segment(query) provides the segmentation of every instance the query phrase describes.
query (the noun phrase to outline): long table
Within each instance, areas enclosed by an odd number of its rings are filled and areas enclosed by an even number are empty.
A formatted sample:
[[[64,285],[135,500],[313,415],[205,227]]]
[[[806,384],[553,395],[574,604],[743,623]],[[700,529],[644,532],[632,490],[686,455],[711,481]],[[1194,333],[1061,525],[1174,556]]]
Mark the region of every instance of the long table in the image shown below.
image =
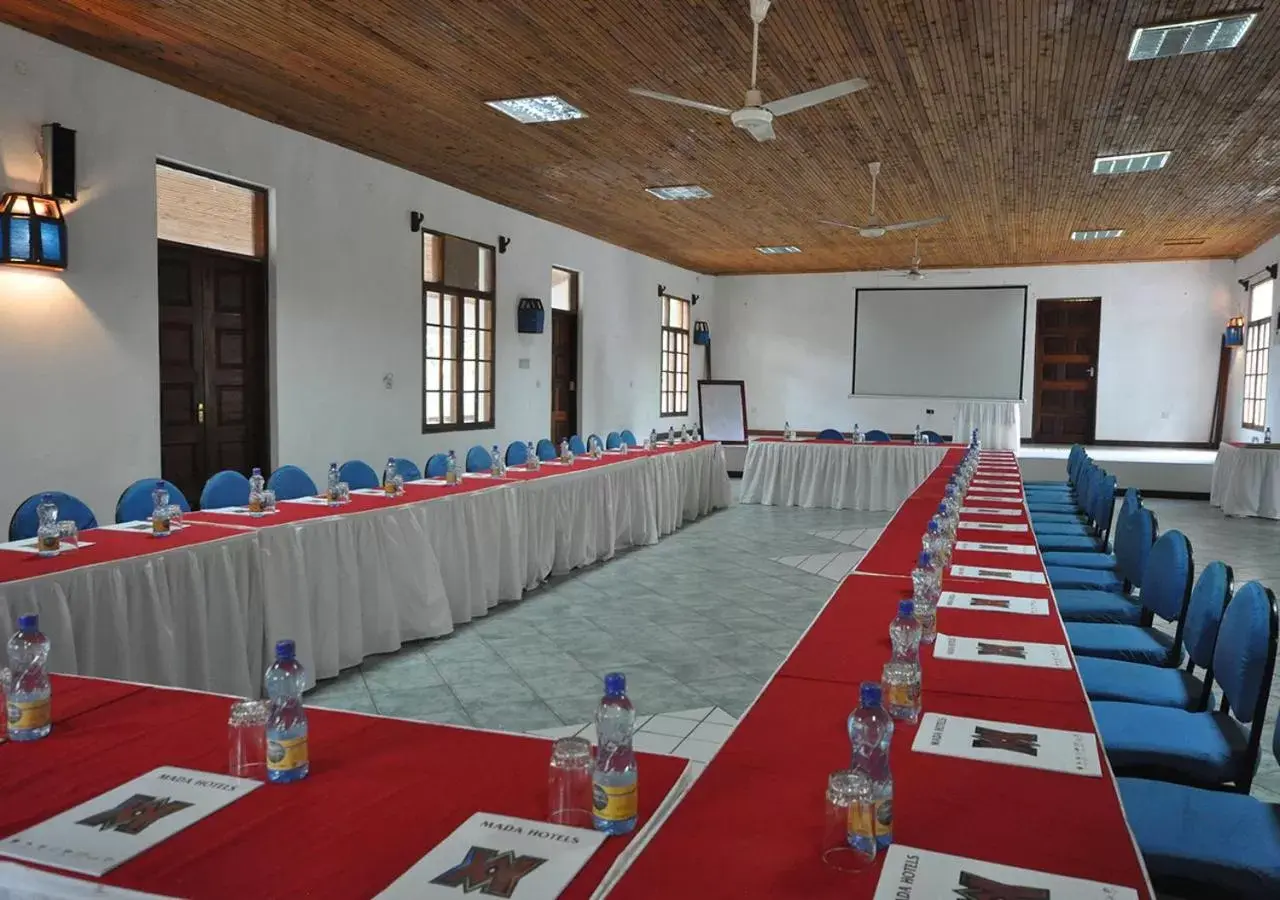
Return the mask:
[[[857,703],[859,682],[878,679],[891,651],[887,631],[899,599],[911,597],[910,576],[924,530],[963,451],[948,450],[941,464],[907,498],[856,571],[845,579],[686,796],[620,880],[611,897],[738,896],[872,898],[882,865],[860,874],[839,873],[820,862],[825,780],[830,772],[849,766],[850,750],[845,720]],[[1103,775],[1095,778],[912,752],[917,727],[896,723],[892,749],[895,843],[964,857],[1130,887],[1147,900],[1155,896],[1121,807],[1113,774],[1099,745]],[[925,648],[922,661],[923,711],[1095,733],[1096,727],[1076,669],[1056,670],[937,660]],[[948,609],[939,610],[938,629],[944,634],[1069,644],[1049,585],[958,578],[946,573],[943,590],[1044,598],[1052,613],[1042,617]],[[1024,503],[983,504],[981,508],[1014,508],[1016,515],[962,513],[962,522],[999,522],[1027,525],[1027,532],[959,531],[958,541],[1035,545]],[[1039,550],[1029,555],[956,550],[951,564],[1045,572]],[[994,473],[1021,486],[1012,454],[984,454],[979,479]]]
[[[543,820],[547,813],[548,739],[329,710],[309,709],[311,775],[295,785],[266,785],[112,871],[101,880],[115,886],[185,898],[269,897],[350,898],[375,896],[476,811]],[[54,731],[38,743],[0,743],[0,836],[9,836],[162,765],[226,772],[228,697],[191,691],[156,688],[90,678],[53,676]],[[585,899],[609,880],[611,871],[636,851],[690,775],[685,759],[639,753],[639,824],[632,836],[608,838],[560,896]]]
[[[1213,469],[1210,496],[1211,504],[1222,509],[1223,513],[1230,516],[1248,516],[1280,519],[1280,445],[1254,444],[1239,442],[1224,442],[1219,446]]]
[[[400,498],[355,494],[344,508],[282,501],[274,515],[258,518],[214,512],[190,513],[187,527],[165,539],[109,526],[82,533],[83,547],[46,560],[29,553],[0,551],[0,624],[35,611],[51,641],[53,671],[256,696],[276,639],[293,638],[310,677],[327,678],[373,654],[394,651],[405,641],[444,635],[503,602],[517,600],[551,575],[606,559],[628,547],[652,544],[684,523],[730,503],[731,492],[720,444],[703,442],[575,460],[571,466],[545,462],[536,472],[513,467],[505,479],[467,475],[460,485],[410,484]]]

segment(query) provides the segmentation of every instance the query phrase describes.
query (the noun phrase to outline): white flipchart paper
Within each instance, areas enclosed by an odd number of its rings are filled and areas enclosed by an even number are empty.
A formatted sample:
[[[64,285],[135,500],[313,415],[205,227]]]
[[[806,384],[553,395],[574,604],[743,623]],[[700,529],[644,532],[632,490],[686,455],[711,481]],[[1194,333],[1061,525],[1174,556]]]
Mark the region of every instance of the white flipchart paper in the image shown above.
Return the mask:
[[[1015,507],[991,507],[969,506],[961,506],[960,511],[961,514],[993,515],[999,516],[1020,517],[1022,514],[1021,506]]]
[[[11,862],[0,862],[0,900],[167,900],[166,896],[135,891],[30,868]]]
[[[1095,777],[1102,776],[1096,737],[1089,733],[931,713],[926,713],[922,718],[912,745],[913,751]]]
[[[1034,545],[996,543],[970,541],[960,541],[955,544],[956,550],[1002,553],[1020,555],[1035,555],[1037,551]]]
[[[261,786],[261,782],[177,767],[161,767],[1,841],[0,855],[87,875],[99,877]]]
[[[601,832],[480,812],[473,815],[377,896],[377,900],[454,900],[480,889],[481,895],[509,897],[513,900],[546,900],[557,897],[606,838]],[[495,880],[504,880],[504,885],[495,884]]]
[[[1026,533],[1029,529],[1029,525],[1018,523],[983,522],[962,520],[958,524],[959,529],[990,531],[1012,533]]]
[[[1013,597],[998,595],[947,591],[942,593],[937,604],[938,609],[948,608],[1045,616],[1049,615],[1049,604],[1046,599],[1036,598]]]
[[[956,565],[952,565],[948,571],[951,576],[958,578],[988,579],[1029,584],[1042,584],[1046,583],[1045,575],[1041,572],[988,567]]]
[[[873,900],[936,900],[940,898],[983,897],[1024,897],[1044,900],[1138,900],[1138,893],[1131,888],[971,859],[895,844],[887,851]]]
[[[1066,645],[945,635],[940,633],[936,637],[933,655],[938,659],[1069,670],[1073,668]]]

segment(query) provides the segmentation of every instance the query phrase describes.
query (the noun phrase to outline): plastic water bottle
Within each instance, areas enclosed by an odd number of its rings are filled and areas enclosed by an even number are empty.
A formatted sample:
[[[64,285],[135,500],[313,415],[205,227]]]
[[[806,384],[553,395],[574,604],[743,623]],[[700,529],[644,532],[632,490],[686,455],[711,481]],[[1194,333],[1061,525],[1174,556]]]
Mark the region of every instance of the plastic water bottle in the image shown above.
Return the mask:
[[[921,627],[921,643],[932,644],[936,639],[936,605],[940,591],[940,587],[930,554],[925,550],[919,554],[917,567],[912,572],[913,598],[914,614]]]
[[[645,449],[650,450],[656,447],[657,441],[657,434],[656,429],[651,429],[651,432],[648,443]]]
[[[793,440],[794,436],[790,425],[789,420],[784,422],[784,440],[789,441]]]
[[[851,435],[851,443],[858,444],[863,442],[863,436],[860,430],[859,424],[855,421]]]
[[[41,500],[36,509],[38,523],[36,544],[38,556],[46,558],[58,556],[60,549],[60,532],[58,524],[58,509],[51,494],[42,494]]]
[[[922,434],[921,429],[918,423],[915,427],[913,440],[914,444],[918,445],[922,443]]]
[[[625,834],[634,830],[637,820],[637,793],[638,771],[632,743],[635,727],[635,709],[626,694],[625,674],[615,672],[606,675],[604,681],[605,691],[596,712],[596,726],[598,746],[593,771],[593,822],[595,829],[611,835]]]
[[[921,636],[921,628],[914,615],[914,603],[910,600],[900,600],[898,614],[890,624],[889,634],[893,649],[890,661],[884,666],[882,679],[887,697],[887,709],[894,719],[914,724],[918,721],[921,709],[921,672],[919,658],[919,647]]]
[[[455,452],[451,448],[448,452],[446,467],[445,478],[446,484],[455,485],[459,483],[459,470]]]
[[[573,458],[573,455],[567,439],[562,439],[559,446],[559,459],[563,462],[571,462]]]
[[[250,487],[248,499],[248,508],[251,515],[256,516],[262,516],[264,508],[263,493],[265,486],[265,480],[262,475],[260,468],[254,467],[251,472],[249,483]]]
[[[491,474],[496,477],[504,477],[506,473],[505,461],[499,449],[499,445],[495,444],[492,448],[492,455]]]
[[[852,769],[863,772],[871,782],[873,803],[873,827],[877,848],[883,853],[893,842],[893,784],[889,762],[889,752],[894,726],[892,718],[882,706],[882,691],[880,683],[863,682],[860,689],[860,704],[848,717],[848,730],[852,748]],[[864,828],[852,828],[851,841],[863,839]]]
[[[1268,426],[1265,430],[1264,435],[1263,444],[1271,444],[1271,430]]]
[[[267,778],[269,782],[283,783],[301,780],[309,774],[308,725],[302,698],[305,681],[305,670],[296,658],[294,640],[282,640],[276,643],[276,659],[267,670],[264,678],[269,704],[266,728],[267,756]]]
[[[396,496],[399,490],[397,483],[398,468],[394,457],[389,457],[386,464],[382,478],[382,488],[386,496],[391,497]]]
[[[50,647],[48,638],[39,630],[38,616],[33,614],[19,616],[18,631],[9,639],[7,653],[10,678],[6,693],[6,715],[9,739],[13,741],[31,741],[46,737],[51,732],[51,687],[46,668]]]
[[[667,441],[668,445],[674,444],[675,438],[675,433],[674,426],[669,426],[667,437]]]
[[[536,452],[535,445],[532,441],[527,443],[527,456],[525,465],[526,469],[533,470],[539,470],[541,461]]]
[[[331,462],[328,470],[326,484],[326,495],[329,505],[334,505],[338,504],[340,496],[338,486],[341,481],[337,462]]]
[[[151,530],[154,537],[166,537],[171,534],[169,506],[169,493],[163,480],[156,482],[152,492],[153,510],[151,517]]]

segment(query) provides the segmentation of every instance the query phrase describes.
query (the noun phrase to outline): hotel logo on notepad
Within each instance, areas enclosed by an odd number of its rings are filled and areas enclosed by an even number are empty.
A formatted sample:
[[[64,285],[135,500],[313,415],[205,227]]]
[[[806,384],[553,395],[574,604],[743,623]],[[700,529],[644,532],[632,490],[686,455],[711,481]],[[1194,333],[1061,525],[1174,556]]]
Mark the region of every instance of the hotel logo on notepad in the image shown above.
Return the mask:
[[[511,850],[503,851],[472,845],[461,862],[432,879],[430,883],[442,886],[461,888],[463,894],[479,891],[482,896],[505,898],[512,897],[521,879],[545,863],[545,859],[529,855],[517,856]]]
[[[97,828],[101,831],[110,831],[130,835],[138,835],[151,825],[169,815],[192,806],[190,802],[176,801],[166,797],[159,798],[142,794],[135,794],[114,807],[91,815],[76,824]]]
[[[961,900],[1050,900],[1051,894],[1049,889],[1008,884],[963,871],[959,875],[959,886],[954,889],[955,896]]]
[[[1035,757],[1039,755],[1038,736],[1033,732],[1010,732],[977,725],[974,729],[972,747],[979,749],[994,749],[1023,754]]]

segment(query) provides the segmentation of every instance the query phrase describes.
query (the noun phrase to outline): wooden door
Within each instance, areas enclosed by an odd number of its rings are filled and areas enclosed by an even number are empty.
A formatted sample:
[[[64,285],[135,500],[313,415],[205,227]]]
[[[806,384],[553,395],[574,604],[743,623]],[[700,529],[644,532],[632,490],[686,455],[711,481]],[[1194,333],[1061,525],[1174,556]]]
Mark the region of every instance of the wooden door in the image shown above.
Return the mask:
[[[1089,443],[1094,440],[1097,384],[1097,371],[1100,322],[1100,298],[1080,299],[1041,299],[1037,305],[1035,389],[1033,411],[1033,441],[1049,443]]]
[[[248,474],[253,465],[268,469],[265,277],[265,264],[261,261],[183,245],[160,243],[159,250],[161,475],[178,486],[192,503],[196,502],[207,478],[221,469],[234,469]]]
[[[577,432],[578,403],[577,399],[578,379],[578,318],[576,313],[558,309],[552,309],[551,438],[557,445]]]

